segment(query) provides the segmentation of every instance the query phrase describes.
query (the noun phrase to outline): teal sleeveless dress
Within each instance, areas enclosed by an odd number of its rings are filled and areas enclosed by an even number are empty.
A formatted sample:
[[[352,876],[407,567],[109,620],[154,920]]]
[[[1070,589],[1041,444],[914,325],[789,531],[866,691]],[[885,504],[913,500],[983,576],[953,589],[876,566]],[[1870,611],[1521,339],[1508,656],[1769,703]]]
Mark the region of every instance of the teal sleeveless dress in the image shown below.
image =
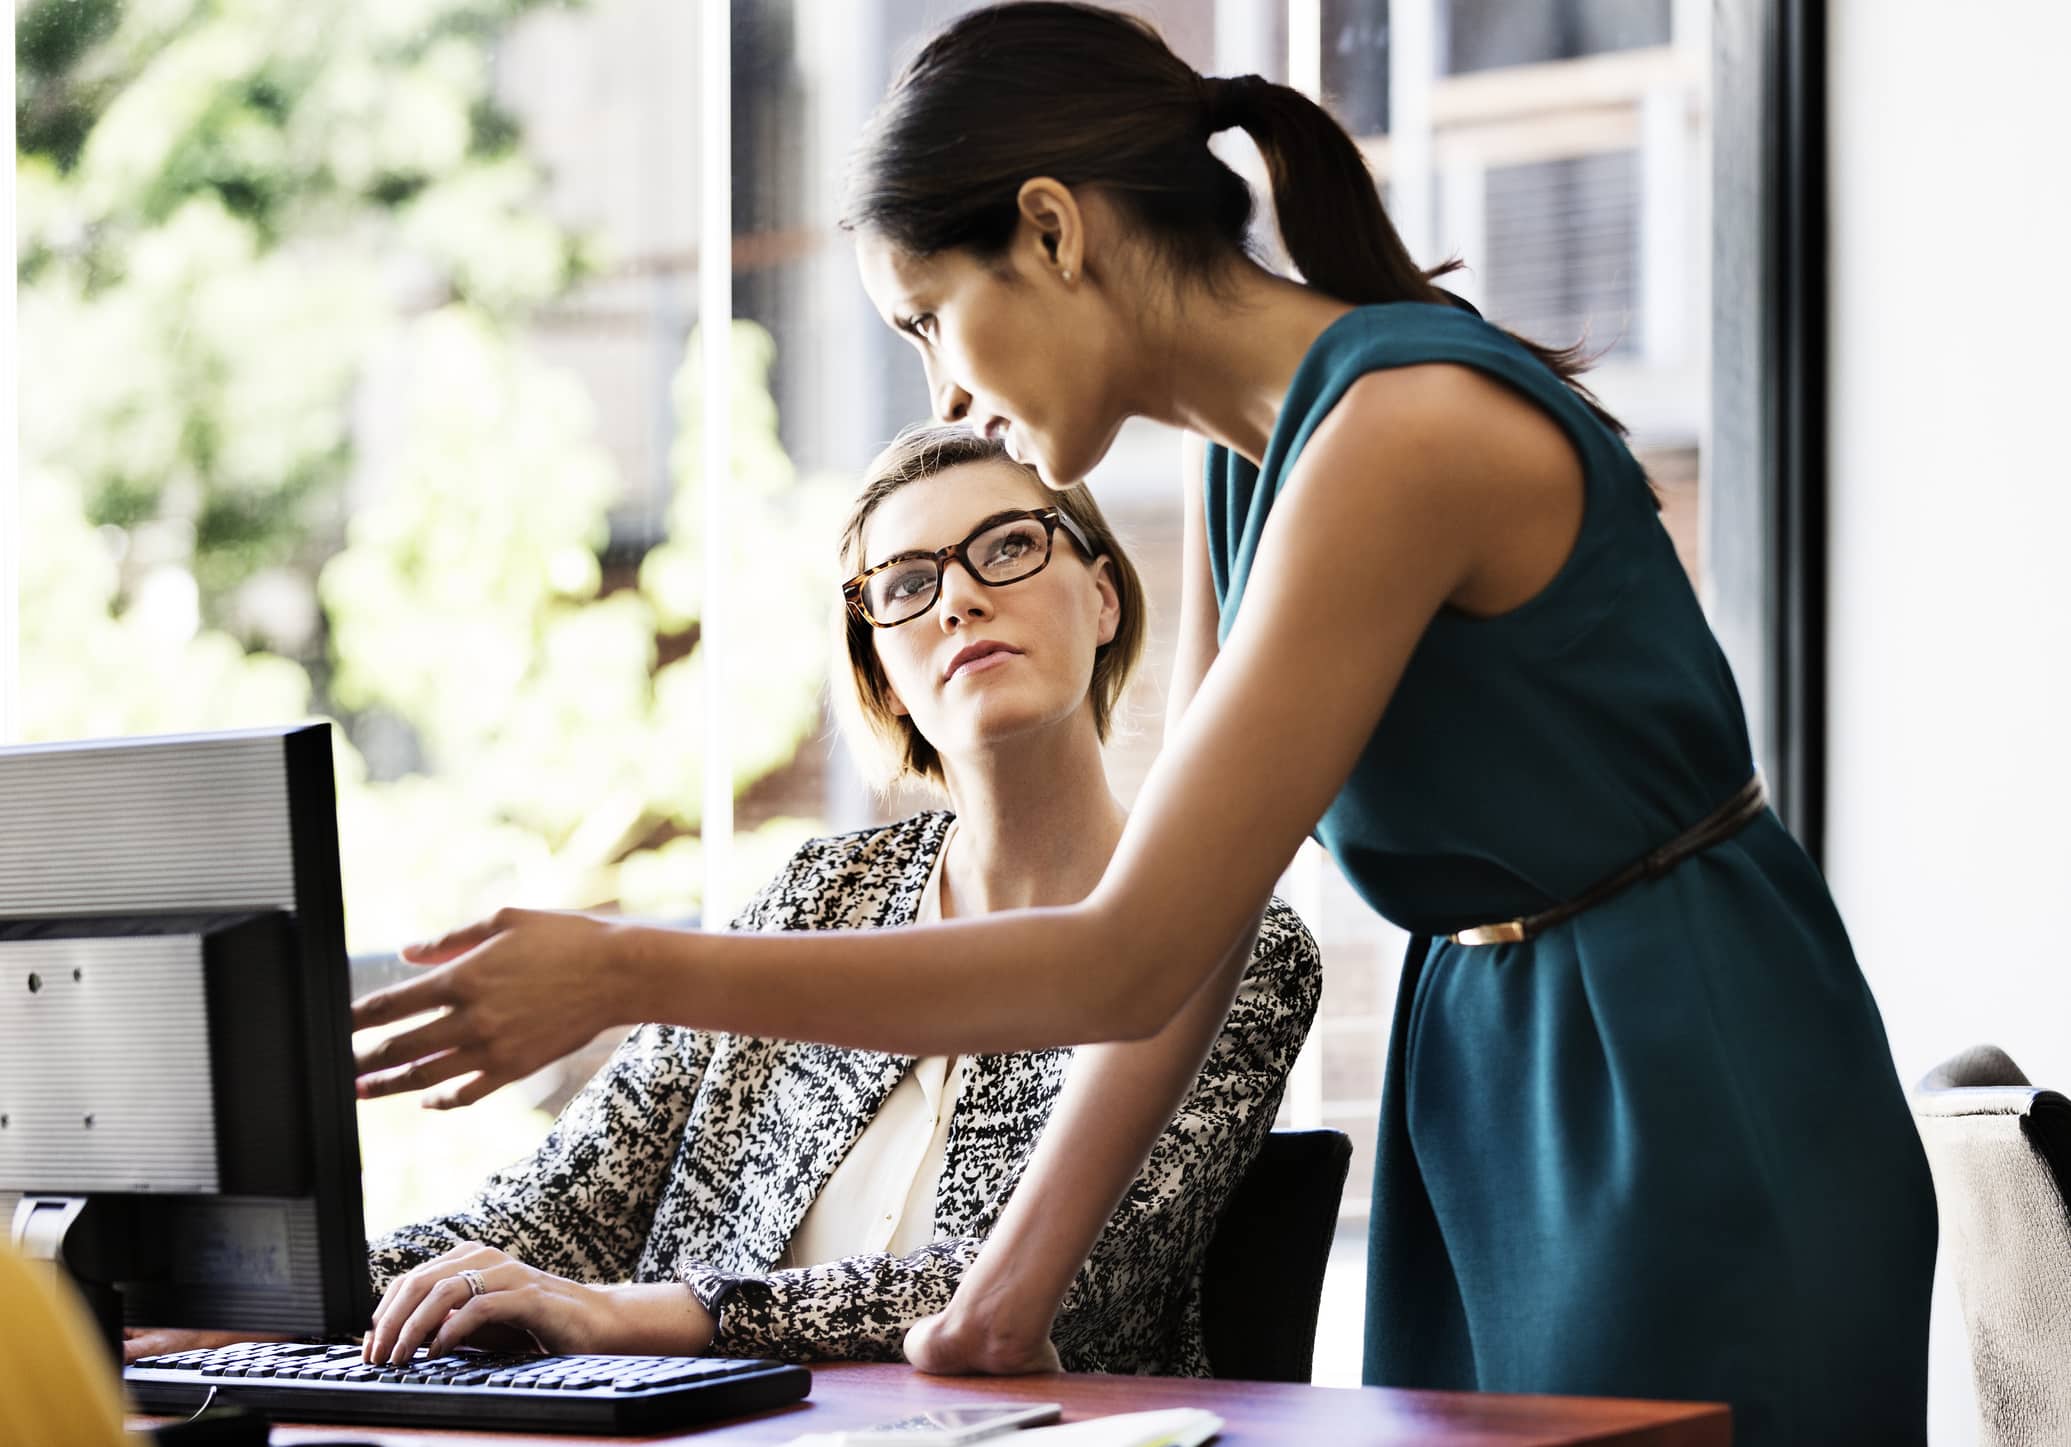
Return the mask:
[[[1323,332],[1298,369],[1260,467],[1212,447],[1205,476],[1209,553],[1224,637],[1238,615],[1262,529],[1309,436],[1356,379],[1377,370],[1434,362],[1468,366],[1509,386],[1562,427],[1586,474],[1585,519],[1570,558],[1538,597],[1493,620],[1444,611],[1431,622],[1370,742],[1314,833],[1369,904],[1415,936],[1400,983],[1381,1105],[1369,1262],[1365,1379],[1383,1386],[1714,1400],[1733,1406],[1738,1443],[1922,1442],[1936,1214],[1929,1175],[1874,1004],[1819,871],[1768,809],[1734,837],[1522,944],[1468,947],[1443,936],[1565,902],[1705,817],[1747,783],[1754,766],[1737,689],[1628,449],[1547,369],[1500,330],[1453,306],[1405,303],[1355,309]]]

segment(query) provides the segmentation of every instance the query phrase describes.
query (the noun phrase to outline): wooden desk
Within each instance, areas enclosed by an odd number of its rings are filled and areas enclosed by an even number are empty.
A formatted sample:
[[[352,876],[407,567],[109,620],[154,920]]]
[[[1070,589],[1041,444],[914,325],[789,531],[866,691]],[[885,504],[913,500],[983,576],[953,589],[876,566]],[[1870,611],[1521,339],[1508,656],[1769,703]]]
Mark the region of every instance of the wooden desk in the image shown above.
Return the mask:
[[[1064,1404],[1066,1422],[1118,1412],[1190,1406],[1214,1411],[1226,1421],[1220,1447],[1261,1447],[1261,1443],[1329,1447],[1416,1443],[1424,1447],[1554,1447],[1558,1444],[1618,1444],[1622,1447],[1730,1447],[1728,1410],[1718,1406],[1581,1398],[1508,1396],[1330,1388],[1280,1384],[1088,1375],[991,1379],[948,1379],[923,1376],[902,1365],[839,1364],[815,1366],[811,1395],[795,1407],[668,1437],[606,1438],[345,1427],[276,1427],[274,1444],[352,1440],[398,1447],[479,1447],[483,1444],[686,1443],[723,1447],[786,1443],[802,1433],[864,1427],[899,1418],[929,1406],[977,1400],[1055,1401]]]

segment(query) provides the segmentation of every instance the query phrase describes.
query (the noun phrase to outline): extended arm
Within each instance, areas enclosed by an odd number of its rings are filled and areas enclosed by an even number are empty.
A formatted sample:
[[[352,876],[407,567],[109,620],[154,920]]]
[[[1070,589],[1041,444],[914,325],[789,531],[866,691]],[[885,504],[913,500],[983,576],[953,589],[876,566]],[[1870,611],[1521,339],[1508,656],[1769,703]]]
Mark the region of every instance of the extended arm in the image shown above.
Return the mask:
[[[1150,1037],[1165,1029],[1238,949],[1275,880],[1352,769],[1431,617],[1449,602],[1482,613],[1517,605],[1551,580],[1570,550],[1580,518],[1580,467],[1552,421],[1501,385],[1454,367],[1415,367],[1363,377],[1311,438],[1264,531],[1240,615],[1150,775],[1102,885],[1081,905],[984,917],[904,930],[726,938],[581,922],[614,962],[610,987],[571,1002],[565,971],[568,930],[530,929],[535,915],[503,915],[415,955],[452,962],[360,1002],[355,1021],[369,1025],[444,1006],[448,1012],[361,1058],[363,1070],[421,1063],[385,1076],[374,1088],[403,1090],[478,1069],[486,1086],[536,1066],[560,1039],[616,1019],[649,1019],[925,1055]]]

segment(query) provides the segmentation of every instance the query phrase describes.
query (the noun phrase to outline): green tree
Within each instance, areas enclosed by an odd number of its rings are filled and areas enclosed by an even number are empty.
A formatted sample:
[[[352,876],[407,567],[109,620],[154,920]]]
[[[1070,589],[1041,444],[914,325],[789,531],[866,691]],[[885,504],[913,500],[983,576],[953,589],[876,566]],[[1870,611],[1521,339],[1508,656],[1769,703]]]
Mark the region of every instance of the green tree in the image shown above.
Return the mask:
[[[389,0],[368,6],[285,0],[167,0],[118,6],[110,0],[34,0],[17,17],[18,236],[25,460],[55,473],[80,497],[89,522],[144,533],[123,574],[178,560],[190,564],[204,621],[247,636],[238,589],[268,566],[296,565],[335,528],[337,487],[351,464],[348,399],[373,341],[398,314],[450,297],[508,323],[559,293],[582,268],[582,248],[537,208],[538,178],[489,90],[490,41],[536,0]]]
[[[704,651],[695,646],[704,585],[698,558],[697,340],[693,337],[675,385],[679,419],[670,538],[647,555],[637,586],[597,594],[610,471],[589,436],[589,402],[578,388],[453,308],[420,319],[411,329],[412,368],[442,378],[437,396],[420,395],[387,496],[351,519],[348,545],[324,567],[321,589],[340,660],[333,691],[348,709],[386,709],[413,721],[436,769],[368,793],[341,822],[347,853],[382,884],[367,891],[392,918],[368,934],[395,940],[458,889],[487,904],[513,898],[580,905],[615,899],[639,914],[685,915],[696,907],[702,875],[695,837],[702,810]],[[795,539],[832,536],[839,493],[830,483],[800,484],[778,442],[765,380],[773,351],[762,328],[735,323],[730,586],[748,593],[734,613],[743,665],[727,680],[737,789],[788,763],[820,718],[829,566]],[[781,819],[742,844],[736,888],[765,875],[809,826]],[[663,642],[681,656],[657,666]]]

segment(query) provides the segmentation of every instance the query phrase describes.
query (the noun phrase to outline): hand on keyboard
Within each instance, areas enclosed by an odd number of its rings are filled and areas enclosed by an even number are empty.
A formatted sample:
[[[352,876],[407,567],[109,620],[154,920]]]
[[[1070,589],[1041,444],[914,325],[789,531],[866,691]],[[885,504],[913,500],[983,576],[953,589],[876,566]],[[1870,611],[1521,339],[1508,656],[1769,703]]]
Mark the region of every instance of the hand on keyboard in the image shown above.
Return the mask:
[[[392,1280],[378,1305],[362,1352],[367,1363],[405,1363],[427,1341],[431,1356],[443,1358],[464,1345],[500,1350],[536,1348],[553,1353],[668,1355],[696,1355],[711,1347],[713,1320],[687,1288],[672,1282],[595,1285],[578,1282],[535,1268],[491,1246],[466,1243]]]

